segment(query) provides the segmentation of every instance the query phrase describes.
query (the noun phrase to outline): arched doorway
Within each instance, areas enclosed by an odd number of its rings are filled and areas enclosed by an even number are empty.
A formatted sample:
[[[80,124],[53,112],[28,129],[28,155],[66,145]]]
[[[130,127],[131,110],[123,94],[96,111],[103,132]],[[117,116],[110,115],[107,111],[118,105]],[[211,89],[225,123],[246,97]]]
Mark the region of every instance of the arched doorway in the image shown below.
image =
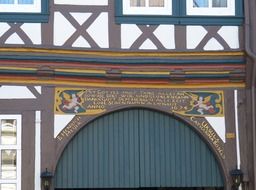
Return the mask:
[[[193,129],[184,123],[163,113],[145,109],[132,109],[130,110],[124,110],[112,113],[95,120],[82,129],[71,141],[65,149],[59,161],[56,169],[54,183],[55,189],[92,189],[96,188],[121,189],[125,188],[132,189],[140,188],[143,189],[152,189],[203,190],[223,190],[224,183],[219,166],[213,154],[207,145]]]

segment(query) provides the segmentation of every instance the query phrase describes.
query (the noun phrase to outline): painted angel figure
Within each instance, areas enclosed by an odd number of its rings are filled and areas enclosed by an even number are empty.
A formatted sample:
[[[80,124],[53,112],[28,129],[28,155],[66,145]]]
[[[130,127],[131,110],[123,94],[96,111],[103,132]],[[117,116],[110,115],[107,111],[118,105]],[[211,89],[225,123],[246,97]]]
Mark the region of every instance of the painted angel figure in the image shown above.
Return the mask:
[[[204,114],[204,111],[209,111],[210,113],[214,113],[214,108],[212,104],[211,106],[210,100],[211,96],[209,96],[205,98],[204,98],[201,96],[199,96],[198,100],[194,102],[194,107],[197,111],[198,112],[202,115]]]
[[[71,98],[70,95],[66,94],[64,94],[64,98],[65,98],[63,101],[64,106],[63,104],[62,108],[65,109],[70,110],[74,110],[75,113],[78,113],[78,111],[81,106],[81,102],[82,102],[81,98],[77,95],[75,94],[71,94]]]

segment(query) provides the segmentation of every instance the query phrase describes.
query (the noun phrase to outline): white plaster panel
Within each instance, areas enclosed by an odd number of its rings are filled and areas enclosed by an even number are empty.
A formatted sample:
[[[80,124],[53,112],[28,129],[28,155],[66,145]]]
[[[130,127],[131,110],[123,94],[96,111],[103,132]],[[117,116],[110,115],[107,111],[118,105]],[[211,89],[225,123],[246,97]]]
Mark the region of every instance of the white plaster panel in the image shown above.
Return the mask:
[[[106,12],[102,12],[98,17],[91,25],[87,30],[87,31],[90,35],[101,48],[108,48],[109,46],[109,38],[108,21],[108,13]]]
[[[24,44],[24,42],[17,33],[12,34],[8,39],[7,39],[5,43],[8,44]]]
[[[30,98],[34,99],[36,98],[30,91],[27,87],[23,86],[1,86],[0,89],[0,99],[32,99]]]
[[[186,36],[187,40],[187,49],[195,49],[199,44],[207,33],[207,31],[203,28],[205,27],[199,26],[187,26]]]
[[[54,15],[54,45],[58,46],[62,46],[66,41],[76,30],[68,20],[59,12],[55,12]]]
[[[108,5],[108,0],[55,0],[54,3],[57,4],[62,4],[77,5]]]
[[[54,117],[54,137],[55,139],[58,135],[67,125],[75,116],[74,114],[72,115],[67,114],[65,115],[59,115],[55,114]]]
[[[215,38],[211,38],[204,47],[204,50],[224,50],[224,48]]]
[[[121,48],[124,49],[129,49],[135,41],[142,33],[140,29],[134,24],[122,24],[121,27]]]
[[[41,86],[34,86],[35,90],[36,89],[39,94],[43,93],[41,92],[42,90]]]
[[[156,50],[157,48],[153,42],[151,40],[147,39],[139,48],[139,49],[143,49],[148,50],[152,49]]]
[[[213,128],[219,136],[223,141],[225,144],[226,140],[226,135],[225,137],[226,132],[225,119],[225,117],[205,117],[205,118]]]
[[[170,49],[175,49],[175,42],[174,29],[174,25],[161,25],[153,32],[154,34],[162,44],[165,48]]]
[[[78,38],[72,45],[72,47],[77,47],[90,48],[91,47],[89,43],[81,36],[79,37]]]
[[[21,26],[21,29],[26,33],[33,43],[34,44],[41,44],[41,24],[37,23],[26,23]]]
[[[77,22],[81,25],[93,14],[91,13],[70,13]]]
[[[10,29],[10,26],[6,23],[0,23],[0,36],[1,36]]]
[[[223,26],[218,32],[219,35],[223,37],[222,38],[226,41],[230,48],[234,49],[238,49],[239,47],[239,31],[238,26]]]

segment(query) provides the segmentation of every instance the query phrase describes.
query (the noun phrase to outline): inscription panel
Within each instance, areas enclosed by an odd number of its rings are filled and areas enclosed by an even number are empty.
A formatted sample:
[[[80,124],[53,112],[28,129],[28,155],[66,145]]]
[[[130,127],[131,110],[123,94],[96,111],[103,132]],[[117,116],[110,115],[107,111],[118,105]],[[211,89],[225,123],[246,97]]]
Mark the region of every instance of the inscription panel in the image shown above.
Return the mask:
[[[70,89],[57,88],[55,96],[55,114],[65,114],[88,115],[93,115],[103,113],[113,108],[121,106],[151,106],[160,108],[173,113],[177,113],[186,116],[199,116],[204,117],[215,116],[224,116],[223,95],[223,91],[203,91],[199,92],[191,91],[178,91],[151,89],[138,89],[134,90],[130,89],[106,89],[102,88]]]
[[[71,137],[82,127],[86,118],[93,118],[100,114],[120,108],[135,106],[150,107],[154,108],[178,115],[180,115],[188,122],[197,128],[209,141],[223,159],[225,159],[224,147],[224,143],[206,119],[204,117],[224,117],[224,96],[223,91],[178,91],[166,89],[135,89],[123,88],[119,89],[101,88],[82,88],[84,89],[76,88],[56,88],[55,93],[55,104],[54,108],[55,114],[70,114],[77,115],[58,135],[56,138],[59,142]]]
[[[223,159],[225,158],[224,149],[224,144],[222,140],[220,139],[218,135],[210,125],[204,118],[200,118],[192,116],[191,115],[190,120],[193,124],[200,129],[202,133],[206,135],[217,151]]]

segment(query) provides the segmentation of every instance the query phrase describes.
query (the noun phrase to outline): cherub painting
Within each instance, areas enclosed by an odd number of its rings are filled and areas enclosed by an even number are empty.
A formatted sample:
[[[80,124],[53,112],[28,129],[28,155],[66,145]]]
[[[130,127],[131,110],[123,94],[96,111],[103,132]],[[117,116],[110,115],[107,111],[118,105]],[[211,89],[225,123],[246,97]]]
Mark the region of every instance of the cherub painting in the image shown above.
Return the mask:
[[[62,104],[61,103],[60,108],[65,112],[72,113],[72,112],[76,114],[85,111],[85,109],[82,104],[83,104],[84,100],[82,99],[82,95],[85,93],[82,91],[77,91],[79,92],[73,91],[63,91],[60,96],[61,96]]]
[[[221,93],[207,92],[186,92],[186,94],[189,98],[190,97],[189,105],[187,110],[182,112],[182,111],[179,112],[180,114],[189,115],[208,116],[212,116],[221,115],[223,114],[223,106],[222,95]]]
[[[205,111],[212,113],[214,113],[215,112],[214,107],[211,103],[210,100],[211,100],[211,96],[208,96],[204,98],[205,97],[200,96],[196,99],[198,100],[194,100],[194,106],[193,106],[197,111],[198,112],[202,115],[206,112]]]

